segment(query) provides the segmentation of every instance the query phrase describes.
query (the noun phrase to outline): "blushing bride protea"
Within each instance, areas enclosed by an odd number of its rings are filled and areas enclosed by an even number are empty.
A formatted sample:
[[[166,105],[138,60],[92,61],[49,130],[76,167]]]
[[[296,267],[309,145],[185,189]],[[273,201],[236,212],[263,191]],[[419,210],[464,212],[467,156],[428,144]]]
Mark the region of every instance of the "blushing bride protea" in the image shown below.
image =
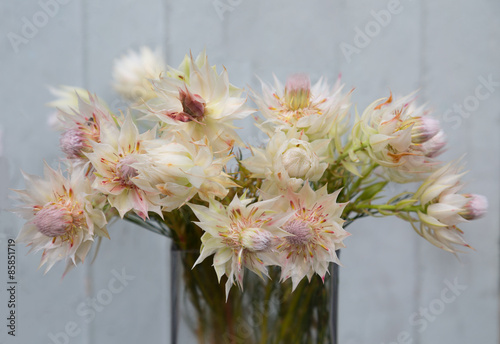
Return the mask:
[[[314,181],[318,181],[323,175],[328,166],[325,161],[328,155],[327,151],[329,140],[323,139],[310,142],[304,132],[297,132],[293,130],[289,130],[286,134],[283,132],[278,132],[272,136],[265,149],[252,147],[252,156],[242,161],[243,166],[251,172],[251,177],[256,178],[263,178],[263,183],[262,188],[264,192],[273,195],[277,195],[284,192],[289,188],[297,190],[302,186],[305,180]]]
[[[438,247],[450,252],[458,252],[454,245],[470,247],[462,237],[463,232],[456,225],[481,217],[486,213],[487,201],[484,196],[471,194],[461,194],[457,193],[464,187],[460,180],[464,174],[458,163],[448,164],[432,174],[421,186],[415,195],[424,207],[426,211],[419,211],[418,216],[421,222],[419,233],[430,242]]]
[[[340,264],[339,260],[335,251],[345,246],[342,240],[351,235],[342,228],[343,221],[341,216],[346,204],[335,203],[341,190],[328,195],[326,185],[315,192],[307,182],[297,194],[290,190],[285,198],[293,214],[281,228],[291,235],[282,238],[277,248],[280,253],[280,265],[282,266],[281,279],[285,280],[291,277],[294,290],[300,281],[305,277],[310,281],[315,272],[324,280],[329,268],[330,263]]]
[[[114,86],[130,103],[125,115],[112,112],[98,96],[70,87],[63,92],[65,100],[57,101],[62,134],[60,144],[65,157],[66,173],[46,167],[45,178],[25,175],[27,190],[18,191],[19,212],[27,221],[17,239],[30,245],[32,251],[42,251],[42,264],[49,270],[57,261],[67,260],[67,270],[85,259],[94,241],[107,236],[106,223],[118,217],[172,239],[172,262],[174,277],[172,291],[182,290],[194,327],[194,336],[204,343],[324,343],[335,337],[335,291],[340,262],[337,253],[349,235],[345,227],[364,217],[394,216],[406,221],[430,243],[456,255],[459,247],[470,247],[460,226],[485,215],[488,203],[484,196],[464,192],[463,174],[457,163],[446,164],[436,159],[446,148],[446,136],[439,123],[424,106],[417,106],[414,95],[378,99],[350,124],[351,92],[344,92],[339,79],[332,88],[321,78],[313,85],[307,74],[292,74],[283,86],[276,78],[274,87],[263,83],[262,94],[254,90],[252,96],[263,118],[256,117],[256,127],[270,139],[258,147],[243,143],[234,122],[254,112],[247,104],[247,94],[230,83],[227,70],[219,71],[209,64],[205,51],[196,57],[188,55],[177,68],[168,66],[151,50],[143,49],[139,54],[132,53],[116,65]],[[249,330],[241,331],[243,323],[255,325]],[[146,91],[137,97],[136,88],[142,88]],[[175,294],[172,306],[181,304]]]
[[[434,158],[441,153],[445,143],[439,122],[428,114],[424,107],[416,107],[414,95],[393,99],[392,93],[385,101],[375,101],[365,110],[359,123],[361,130],[361,141],[366,140],[367,151],[371,159],[382,167],[390,180],[401,183],[418,180],[422,180],[440,164]]]
[[[274,207],[279,198],[252,203],[252,199],[234,197],[230,204],[226,207],[216,201],[212,201],[208,207],[193,204],[189,204],[199,221],[195,223],[205,231],[201,238],[202,244],[200,256],[196,263],[199,263],[214,253],[213,263],[219,282],[223,274],[227,275],[226,290],[226,298],[234,282],[242,288],[245,267],[262,277],[267,274],[266,265],[276,265],[276,260],[274,248],[278,239],[288,234],[281,228],[291,215],[291,213],[277,211]]]
[[[153,194],[159,194],[160,198],[157,202],[164,211],[171,211],[184,205],[196,195],[206,202],[215,197],[220,198],[225,197],[231,188],[237,186],[228,174],[224,170],[227,163],[233,157],[229,156],[221,158],[216,157],[207,138],[194,142],[190,140],[186,133],[181,133],[167,140],[154,140],[144,141],[142,145],[144,152],[133,166],[137,169],[137,176],[134,180],[135,185]]]
[[[148,47],[141,47],[138,52],[130,51],[114,62],[113,73],[113,77],[114,81],[113,85],[116,91],[123,97],[133,102],[146,101],[156,96],[155,95],[150,80],[158,78],[167,69],[159,50],[154,51]]]
[[[130,116],[127,116],[120,128],[114,128],[114,131],[100,142],[92,144],[92,153],[85,154],[95,170],[95,179],[93,183],[93,187],[106,195],[110,205],[116,209],[123,219],[126,213],[132,210],[143,219],[147,219],[149,211],[157,213],[162,217],[161,208],[158,204],[159,200],[159,194],[142,189],[134,182],[138,175],[138,171],[133,165],[138,162],[140,154],[144,154],[144,150],[141,146],[141,142],[148,140],[153,138],[155,134],[154,130],[139,134],[138,130]]]
[[[342,94],[344,86],[340,84],[340,77],[332,89],[323,78],[312,86],[308,74],[294,74],[287,79],[285,86],[275,77],[273,86],[262,82],[262,94],[253,91],[253,97],[260,110],[267,121],[282,130],[286,131],[290,128],[302,130],[312,139],[321,139],[341,134],[344,130],[344,120],[350,110],[350,93]]]
[[[201,140],[206,136],[209,140],[215,152],[227,152],[237,143],[242,142],[235,130],[234,120],[243,119],[255,111],[246,106],[246,97],[242,97],[242,91],[229,83],[228,74],[225,69],[219,74],[214,67],[210,66],[206,56],[203,52],[196,60],[191,56],[186,58],[178,70],[170,68],[168,72],[152,82],[156,96],[147,103],[144,110],[147,114],[154,115],[156,121],[160,121],[162,130],[167,132],[184,131],[195,141]]]
[[[16,241],[26,243],[31,247],[30,252],[43,251],[40,267],[46,264],[45,272],[49,271],[55,263],[61,260],[67,260],[67,270],[78,263],[84,261],[96,237],[109,237],[106,227],[107,222],[103,210],[106,199],[94,191],[91,186],[91,180],[87,178],[83,169],[78,167],[71,170],[69,176],[65,177],[60,170],[55,170],[45,165],[45,178],[24,174],[26,185],[26,190],[16,190],[18,199],[23,203],[15,211],[27,220]]]

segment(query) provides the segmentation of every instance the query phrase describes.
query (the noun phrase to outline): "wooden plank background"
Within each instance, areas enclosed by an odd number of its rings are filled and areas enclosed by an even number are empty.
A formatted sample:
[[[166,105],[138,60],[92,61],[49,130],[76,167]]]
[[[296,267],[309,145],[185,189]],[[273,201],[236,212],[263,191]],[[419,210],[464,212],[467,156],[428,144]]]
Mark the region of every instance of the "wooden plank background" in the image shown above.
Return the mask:
[[[110,87],[112,61],[129,49],[147,45],[162,48],[169,63],[177,65],[189,50],[195,54],[206,47],[211,63],[226,66],[233,84],[258,88],[257,76],[270,81],[274,72],[281,80],[294,71],[309,72],[314,80],[323,75],[333,81],[340,72],[347,87],[355,87],[353,100],[361,111],[371,100],[388,95],[389,90],[400,95],[421,88],[420,101],[429,103],[441,118],[450,142],[445,158],[454,159],[465,153],[468,163],[467,190],[488,195],[491,213],[485,218],[463,226],[468,240],[476,250],[457,258],[421,240],[406,223],[393,219],[364,219],[348,228],[354,234],[346,241],[347,247],[342,253],[340,323],[340,342],[344,344],[385,343],[499,343],[499,171],[500,93],[496,82],[500,82],[500,2],[496,0],[458,0],[320,1],[170,0],[116,1],[80,0],[25,0],[0,2],[0,229],[0,276],[0,318],[7,317],[6,268],[6,239],[16,236],[22,222],[5,210],[12,207],[8,188],[23,188],[19,170],[41,175],[43,158],[54,166],[59,162],[58,137],[45,123],[50,110],[43,105],[52,99],[46,86],[65,84],[85,87],[97,93],[111,104],[121,104]],[[36,269],[40,256],[26,255],[27,249],[18,245],[18,332],[15,338],[6,335],[6,327],[1,325],[0,343],[65,343],[65,327],[74,322],[77,334],[68,343],[168,343],[169,333],[168,293],[169,241],[136,227],[118,221],[110,230],[112,240],[104,242],[96,262],[75,270],[61,281],[62,267],[56,267],[47,275]],[[124,270],[135,278],[92,318],[81,315],[78,309],[105,289],[113,274]],[[455,300],[440,309],[441,291],[454,280],[465,288]],[[475,93],[482,79],[494,80],[487,97],[474,103]],[[250,121],[242,121],[248,141],[258,140],[257,132]],[[11,44],[12,34],[29,36],[18,44]],[[426,309],[433,309],[437,315],[421,316]],[[35,30],[26,32],[27,21],[35,24]],[[216,4],[226,5],[224,13],[218,12]],[[345,53],[346,45],[354,46],[355,52]],[[363,42],[358,32],[370,33]],[[466,108],[462,116],[456,106]]]

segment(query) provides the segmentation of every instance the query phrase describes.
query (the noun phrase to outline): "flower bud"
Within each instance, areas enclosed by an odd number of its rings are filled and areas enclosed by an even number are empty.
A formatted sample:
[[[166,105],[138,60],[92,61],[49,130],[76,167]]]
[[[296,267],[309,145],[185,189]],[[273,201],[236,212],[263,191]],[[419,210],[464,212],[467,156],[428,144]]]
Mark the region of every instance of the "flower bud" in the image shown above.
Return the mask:
[[[55,237],[60,236],[65,234],[70,225],[73,221],[73,218],[70,212],[64,207],[59,206],[52,204],[39,210],[34,217],[33,222],[39,231],[43,234],[50,237]]]
[[[429,140],[423,143],[422,142],[421,148],[423,151],[425,156],[430,157],[428,158],[433,158],[439,155],[443,152],[443,148],[445,147],[447,142],[446,137],[443,131],[441,130]]]
[[[481,217],[485,215],[487,211],[488,206],[488,202],[486,197],[482,195],[472,194],[466,194],[462,196],[464,196],[468,199],[468,203],[464,206],[464,210],[459,214],[464,218],[468,220],[473,220]]]
[[[438,120],[432,117],[428,116],[416,117],[415,121],[411,131],[411,135],[412,143],[423,143],[428,141],[434,137],[440,130],[440,124]]]
[[[191,120],[196,120],[203,117],[205,110],[206,103],[200,95],[191,93],[187,88],[183,89],[179,89],[179,99],[182,105],[184,113],[191,117]]]
[[[294,147],[285,151],[282,156],[282,162],[285,169],[288,173],[290,177],[295,178],[305,178],[310,169],[314,166],[318,164],[317,158],[312,154],[308,154],[308,152],[302,148],[298,147]]]
[[[311,85],[309,77],[307,74],[294,74],[288,78],[285,87],[285,100],[292,110],[296,110],[298,109],[307,107],[309,104],[310,93]]]
[[[88,152],[89,148],[84,135],[79,129],[74,128],[65,131],[61,136],[60,141],[60,145],[61,149],[66,155],[69,159],[76,159],[84,157],[83,152]]]
[[[254,252],[258,251],[262,251],[268,249],[271,244],[272,240],[272,235],[269,231],[258,228],[247,228],[242,231],[241,236],[241,244],[248,250]]]

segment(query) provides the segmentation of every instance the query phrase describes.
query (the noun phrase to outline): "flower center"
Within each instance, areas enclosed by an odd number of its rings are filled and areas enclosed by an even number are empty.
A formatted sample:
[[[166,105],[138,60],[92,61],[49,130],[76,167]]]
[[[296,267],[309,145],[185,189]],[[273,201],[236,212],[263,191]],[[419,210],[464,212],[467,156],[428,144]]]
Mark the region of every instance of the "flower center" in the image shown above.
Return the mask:
[[[309,76],[305,74],[296,74],[288,77],[285,87],[285,102],[287,103],[291,110],[296,110],[308,107],[310,100],[310,90],[311,86]]]
[[[289,244],[299,246],[307,244],[310,240],[312,236],[312,232],[310,227],[307,223],[300,220],[296,219],[289,221],[284,225],[283,229],[287,232],[294,235],[285,237],[286,240]]]
[[[205,112],[206,103],[200,95],[191,93],[187,88],[183,89],[179,89],[179,99],[181,102],[184,116],[183,117],[185,120],[182,121],[196,121],[202,118]]]
[[[66,207],[60,206],[56,204],[51,204],[51,205],[44,207],[36,213],[33,222],[39,231],[43,234],[50,237],[55,237],[65,235],[70,228],[73,222],[73,216]]]
[[[133,183],[129,180],[132,178],[136,177],[138,174],[137,169],[131,166],[133,164],[137,162],[137,161],[133,156],[129,155],[120,160],[117,165],[117,173],[120,179],[123,184],[128,185],[132,184]]]
[[[272,240],[272,236],[270,232],[263,230],[259,228],[244,228],[241,234],[241,245],[250,251],[254,252],[258,251],[262,251],[268,249],[270,245]]]
[[[61,136],[60,141],[61,150],[65,153],[67,157],[71,159],[82,158],[83,156],[82,152],[87,151],[88,149],[83,133],[79,130],[74,128],[65,131]]]

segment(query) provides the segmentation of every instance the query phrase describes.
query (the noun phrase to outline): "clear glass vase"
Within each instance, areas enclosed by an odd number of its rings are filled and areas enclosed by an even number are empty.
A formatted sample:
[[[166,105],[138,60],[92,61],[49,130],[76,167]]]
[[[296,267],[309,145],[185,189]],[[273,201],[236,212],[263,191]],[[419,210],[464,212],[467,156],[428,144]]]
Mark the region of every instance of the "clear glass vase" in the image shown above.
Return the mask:
[[[291,281],[279,282],[279,269],[272,267],[269,272],[271,279],[263,280],[251,272],[245,273],[244,292],[235,286],[231,289],[227,302],[225,298],[225,280],[218,281],[210,258],[192,268],[199,255],[199,251],[185,251],[171,247],[171,344],[195,343],[214,344],[292,344],[296,343],[327,344],[337,344],[338,273],[338,266],[332,263],[324,282],[316,274],[309,283],[306,278],[299,284],[293,294]]]

